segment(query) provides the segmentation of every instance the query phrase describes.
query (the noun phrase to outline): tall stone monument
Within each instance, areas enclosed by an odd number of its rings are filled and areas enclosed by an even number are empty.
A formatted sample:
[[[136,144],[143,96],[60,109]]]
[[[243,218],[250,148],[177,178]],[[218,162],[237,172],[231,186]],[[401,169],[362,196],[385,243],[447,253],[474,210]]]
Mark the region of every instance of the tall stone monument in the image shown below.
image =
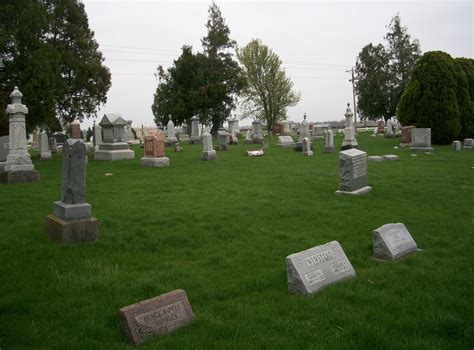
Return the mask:
[[[393,128],[393,124],[391,120],[392,119],[388,119],[386,129],[385,137],[387,138],[391,138],[395,137],[394,131]]]
[[[142,166],[147,167],[165,167],[169,166],[170,162],[169,158],[165,156],[165,151],[164,134],[160,131],[155,135],[151,135],[145,136],[144,153],[144,157],[142,157],[140,162]]]
[[[343,142],[340,150],[344,150],[352,148],[356,148],[358,147],[358,143],[355,137],[355,133],[353,125],[353,114],[350,108],[350,103],[347,103],[347,107],[345,115],[345,122],[344,137]]]
[[[202,159],[205,160],[217,160],[218,158],[216,151],[213,149],[212,140],[212,136],[210,133],[208,128],[206,128],[202,137],[203,146]]]
[[[99,123],[102,129],[103,139],[101,144],[99,144],[99,149],[94,152],[94,160],[115,160],[134,159],[134,151],[129,149],[129,145],[126,141],[125,126],[127,125],[127,121],[120,116],[120,114],[105,114],[100,123]]]
[[[191,144],[198,144],[202,143],[202,140],[200,135],[199,134],[199,117],[195,116],[194,115],[191,119],[191,134],[189,142]]]
[[[9,148],[6,162],[0,162],[0,182],[7,183],[26,183],[39,181],[39,173],[34,168],[29,154],[27,150],[26,125],[25,116],[28,112],[27,107],[21,103],[22,94],[16,86],[10,96],[13,102],[7,106],[6,112],[9,116]]]
[[[96,125],[94,121],[93,132],[93,141],[94,151],[95,151],[99,149],[99,145],[102,143],[102,129],[100,125]]]
[[[340,182],[339,189],[335,194],[360,195],[365,194],[371,191],[371,187],[368,186],[367,175],[367,153],[354,148],[339,152],[340,169],[339,173],[340,177]]]
[[[176,133],[175,126],[171,118],[171,116],[169,116],[169,120],[167,124],[167,133],[166,144],[169,145],[174,145],[174,143],[178,142],[178,139],[176,137]]]
[[[309,124],[306,119],[307,119],[306,113],[305,115],[304,113],[304,118],[299,128],[299,136],[298,141],[296,145],[296,150],[298,151],[302,151],[302,149],[303,145],[302,145],[304,137],[305,138],[310,138],[310,129]]]
[[[49,147],[48,137],[46,133],[42,131],[39,135],[39,157],[42,161],[43,160],[51,159],[52,156]]]
[[[74,244],[98,240],[99,233],[99,221],[95,218],[91,216],[91,205],[85,202],[85,178],[87,147],[82,139],[67,139],[63,146],[62,171],[61,200],[53,203],[53,214],[46,217],[45,224],[45,231],[47,236],[54,241],[63,244]]]
[[[422,151],[433,151],[433,148],[431,146],[431,129],[429,128],[413,128],[411,132],[411,141],[410,148],[411,150]]]
[[[252,122],[252,139],[253,143],[260,144],[261,144],[264,142],[264,138],[262,128],[261,121],[257,120],[254,120],[256,121]]]
[[[334,133],[332,129],[329,129],[326,134],[325,137],[325,143],[324,152],[329,153],[335,152],[334,141]]]

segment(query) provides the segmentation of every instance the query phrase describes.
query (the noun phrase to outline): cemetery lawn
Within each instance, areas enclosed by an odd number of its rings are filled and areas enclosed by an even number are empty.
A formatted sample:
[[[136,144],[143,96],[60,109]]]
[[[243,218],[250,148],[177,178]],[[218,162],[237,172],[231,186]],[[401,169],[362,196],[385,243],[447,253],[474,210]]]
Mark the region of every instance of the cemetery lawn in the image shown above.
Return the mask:
[[[264,157],[250,158],[244,155],[245,149],[258,149],[255,145],[231,145],[228,152],[218,152],[220,160],[207,162],[200,160],[201,145],[184,145],[184,152],[176,153],[167,147],[171,167],[158,169],[142,168],[139,163],[143,150],[134,145],[135,160],[110,162],[89,160],[87,168],[87,200],[92,206],[92,215],[100,220],[100,239],[95,243],[76,246],[60,246],[45,239],[43,226],[45,216],[52,213],[52,203],[60,199],[61,159],[59,154],[49,161],[39,161],[32,152],[35,166],[42,180],[34,184],[0,185],[0,349],[133,349],[121,330],[118,313],[121,307],[180,288],[186,291],[196,317],[192,324],[168,336],[151,339],[142,349],[459,349],[473,349],[474,338],[474,151],[453,152],[450,146],[436,146],[433,156],[420,152],[413,158],[408,148],[395,148],[398,139],[386,139],[359,132],[359,147],[371,155],[398,154],[400,161],[368,163],[368,179],[373,192],[361,197],[336,196],[334,191],[338,189],[338,153],[323,154],[323,141],[316,141],[314,157],[276,147],[274,138]],[[339,241],[357,273],[355,278],[333,285],[310,297],[291,294],[287,288],[285,256],[334,240]],[[422,251],[396,262],[380,262],[372,259],[372,231],[385,223],[404,223]],[[342,138],[337,134],[335,144],[340,146]]]

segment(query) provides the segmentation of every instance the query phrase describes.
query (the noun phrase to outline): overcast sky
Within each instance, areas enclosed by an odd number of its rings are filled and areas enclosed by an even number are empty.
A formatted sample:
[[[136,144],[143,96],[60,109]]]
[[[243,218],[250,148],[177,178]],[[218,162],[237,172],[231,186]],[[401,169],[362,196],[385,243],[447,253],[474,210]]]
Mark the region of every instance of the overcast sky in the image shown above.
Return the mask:
[[[352,87],[349,80],[351,74],[344,72],[355,64],[355,60],[362,47],[369,43],[382,43],[391,18],[399,13],[403,24],[411,36],[419,40],[422,52],[437,50],[445,51],[455,57],[473,57],[474,8],[471,1],[403,1],[399,2],[319,1],[292,2],[287,1],[274,2],[264,1],[216,1],[231,32],[231,37],[240,46],[244,46],[254,38],[259,38],[281,58],[287,73],[294,83],[295,90],[301,92],[301,102],[288,110],[289,120],[300,121],[305,112],[309,121],[342,120],[347,101],[352,103]],[[108,103],[99,111],[99,119],[106,113],[120,113],[125,118],[133,121],[133,127],[154,125],[151,107],[157,84],[154,74],[158,65],[169,67],[178,56],[183,45],[192,45],[194,51],[202,51],[200,40],[206,33],[206,24],[210,2],[136,1],[109,1],[83,0],[92,29],[112,75],[112,86],[108,93]]]

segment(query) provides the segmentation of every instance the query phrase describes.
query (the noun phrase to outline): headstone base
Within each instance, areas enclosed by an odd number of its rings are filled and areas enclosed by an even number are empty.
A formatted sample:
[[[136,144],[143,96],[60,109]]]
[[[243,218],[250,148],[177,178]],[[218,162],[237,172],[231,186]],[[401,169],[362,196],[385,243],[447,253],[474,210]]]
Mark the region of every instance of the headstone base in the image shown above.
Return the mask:
[[[170,161],[168,157],[156,157],[158,158],[150,157],[142,157],[140,161],[141,166],[146,167],[167,167],[170,165]]]
[[[45,220],[45,233],[51,240],[60,244],[69,245],[96,241],[99,236],[99,221],[93,217],[74,220],[64,220],[54,215],[48,215]]]
[[[355,195],[355,196],[359,195],[363,195],[368,193],[373,189],[369,186],[366,186],[359,189],[352,191],[343,191],[339,190],[335,191],[336,194],[341,195]]]
[[[0,183],[30,183],[37,182],[41,179],[40,178],[38,171],[34,170],[30,170],[26,171],[14,171],[0,172]]]
[[[294,148],[296,144],[294,143],[278,143],[275,145],[283,148]]]
[[[419,151],[430,151],[428,152],[435,150],[431,147],[410,147],[410,150]]]
[[[399,156],[391,154],[387,155],[383,155],[383,158],[386,160],[390,161],[394,161],[399,160]]]
[[[53,203],[53,214],[58,217],[64,220],[76,220],[84,218],[91,218],[91,205],[87,203],[72,204],[68,204],[61,201],[57,201]]]
[[[212,151],[203,151],[202,154],[202,159],[205,160],[217,160],[218,158],[218,156],[215,150],[210,150]]]
[[[134,159],[134,151],[132,150],[99,150],[94,152],[94,159],[97,160],[106,160],[110,161],[117,160],[121,160]]]
[[[385,160],[385,158],[384,157],[375,155],[376,156],[368,156],[368,161],[377,162],[381,162]]]
[[[331,147],[324,147],[324,152],[327,153],[331,153],[335,152],[335,147],[333,146]]]
[[[313,154],[313,151],[309,151],[307,152],[303,152],[301,153],[305,156],[313,156],[314,152]]]
[[[358,145],[356,143],[355,145],[351,144],[345,144],[344,146],[344,143],[341,147],[341,150],[346,150],[354,148],[358,149]]]
[[[51,159],[52,155],[51,152],[44,152],[40,154],[39,159],[42,160],[46,160]]]

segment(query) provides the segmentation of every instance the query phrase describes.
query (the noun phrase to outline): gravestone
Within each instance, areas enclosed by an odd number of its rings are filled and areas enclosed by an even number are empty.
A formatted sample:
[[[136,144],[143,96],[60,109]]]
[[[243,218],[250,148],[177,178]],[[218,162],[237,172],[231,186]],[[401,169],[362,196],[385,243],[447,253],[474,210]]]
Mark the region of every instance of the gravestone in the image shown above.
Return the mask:
[[[94,122],[93,131],[93,135],[94,137],[93,141],[94,151],[99,149],[99,146],[102,142],[102,129],[100,125],[96,125]]]
[[[259,149],[261,150],[247,150],[246,152],[247,156],[252,157],[259,157],[264,155],[264,153],[263,149]]]
[[[386,129],[385,137],[387,138],[391,138],[395,137],[394,131],[393,129],[393,125],[391,119],[388,119]]]
[[[412,131],[410,148],[411,150],[424,151],[433,151],[433,148],[431,146],[431,129],[429,128],[413,128]]]
[[[171,116],[169,116],[169,120],[167,124],[167,133],[166,144],[169,145],[174,145],[174,143],[178,142],[178,139],[176,137],[176,133],[174,124],[171,118]]]
[[[311,142],[309,137],[307,137],[303,139],[302,148],[302,154],[306,156],[313,156],[313,152],[311,149]]]
[[[281,123],[282,125],[282,133],[285,135],[289,135],[291,134],[291,130],[289,121],[286,120]]]
[[[380,135],[384,133],[385,128],[385,124],[383,120],[379,120],[377,123],[377,134]]]
[[[339,153],[340,168],[339,173],[340,180],[339,189],[335,194],[360,195],[365,194],[371,191],[371,187],[367,185],[367,153],[360,150],[352,148]]]
[[[144,157],[141,157],[140,164],[145,167],[166,167],[170,165],[170,161],[168,157],[165,156],[165,149],[164,134],[160,131],[155,135],[151,135],[145,136],[144,149]]]
[[[0,182],[5,183],[27,183],[39,181],[39,174],[34,168],[29,154],[27,148],[26,127],[25,116],[28,112],[28,108],[21,102],[23,95],[16,86],[10,96],[13,102],[7,106],[6,112],[9,116],[9,139],[8,154],[5,162],[0,162]]]
[[[206,128],[204,133],[203,134],[202,138],[203,146],[202,159],[205,160],[217,160],[218,158],[216,151],[213,149],[212,140],[212,136],[207,128]]]
[[[188,137],[188,141],[189,139],[189,132],[188,127],[187,120],[184,120],[182,126],[182,134],[186,134]]]
[[[399,160],[399,156],[391,154],[387,155],[383,155],[383,158],[386,160],[392,161]]]
[[[75,120],[70,124],[69,129],[69,137],[73,139],[81,139],[82,137],[80,126],[80,123],[77,121]]]
[[[262,144],[263,144],[264,140],[261,122],[258,120],[254,120],[256,121],[252,122],[252,139],[253,143]]]
[[[218,133],[219,147],[219,151],[226,151],[228,150],[229,134],[224,130],[219,130]]]
[[[353,125],[353,114],[350,108],[350,104],[348,103],[347,102],[347,107],[345,115],[345,122],[344,137],[343,142],[340,150],[344,150],[352,148],[356,148],[358,147],[358,143],[355,137],[355,133]]]
[[[9,136],[7,135],[5,136],[1,136],[0,139],[0,162],[6,162],[7,156],[9,151],[8,148],[9,140]]]
[[[251,144],[253,143],[251,130],[247,130],[245,139],[244,144]]]
[[[58,152],[58,148],[56,140],[57,139],[53,137],[49,137],[48,142],[49,140],[49,146],[52,154],[56,154]]]
[[[229,119],[228,122],[229,141],[229,144],[238,144],[238,139],[236,127],[238,120],[234,119]]]
[[[63,146],[62,171],[61,196],[61,200],[53,203],[53,214],[46,217],[45,224],[45,232],[50,239],[58,243],[65,244],[74,244],[98,240],[99,234],[99,223],[97,219],[91,216],[91,205],[85,202],[85,178],[87,147],[82,139],[68,139]]]
[[[386,224],[373,231],[373,248],[374,258],[384,260],[396,260],[402,257],[413,253],[417,251],[417,245],[403,223],[396,223],[392,224]]]
[[[278,136],[278,141],[276,145],[283,148],[293,148],[295,145],[295,143],[292,137],[290,136]]]
[[[385,160],[385,158],[381,156],[376,155],[374,156],[368,156],[368,161],[377,162],[381,162]]]
[[[186,325],[194,319],[194,315],[190,303],[184,290],[178,289],[151,299],[146,300],[124,307],[119,310],[122,328],[132,343],[136,345],[141,344],[151,337],[155,336],[166,335]]]
[[[457,151],[461,151],[461,141],[453,141],[452,146],[453,150]]]
[[[325,143],[324,152],[329,153],[335,152],[334,141],[334,133],[332,129],[329,129],[325,137]]]
[[[281,123],[275,123],[272,128],[272,131],[273,135],[279,135],[283,134],[283,127]]]
[[[193,116],[191,119],[191,136],[189,142],[191,144],[198,144],[202,143],[202,140],[200,135],[199,134],[199,119],[197,116]]]
[[[126,140],[125,126],[129,123],[124,119],[122,118],[120,114],[105,114],[100,123],[99,124],[102,129],[102,143],[99,144],[98,149],[94,153],[94,160],[119,160],[134,159],[134,151],[129,149],[129,146]]]
[[[468,150],[474,149],[474,142],[472,138],[465,138],[463,144],[463,149],[470,149]]]
[[[312,134],[312,139],[320,139],[322,140],[326,138],[324,136],[326,131],[326,134],[329,127],[329,125],[325,124],[320,124],[318,125],[313,125]]]
[[[340,245],[337,241],[333,241],[326,244],[314,247],[304,251],[292,254],[286,257],[286,262],[288,286],[289,290],[296,293],[307,295],[313,294],[332,284],[354,277],[356,273]]]
[[[406,145],[411,143],[412,136],[412,130],[416,127],[412,126],[405,126],[407,127],[402,127],[401,129],[400,144]]]
[[[299,136],[298,143],[301,143],[301,146],[304,138],[310,138],[310,132],[309,123],[308,123],[306,114],[304,114],[303,120],[299,128]]]
[[[32,142],[31,147],[34,149],[38,149],[38,138],[39,132],[35,130],[34,130],[32,134]]]
[[[51,153],[49,149],[49,145],[48,138],[47,134],[45,132],[41,132],[39,135],[39,141],[38,139],[39,145],[39,157],[42,161],[43,160],[51,159]]]

